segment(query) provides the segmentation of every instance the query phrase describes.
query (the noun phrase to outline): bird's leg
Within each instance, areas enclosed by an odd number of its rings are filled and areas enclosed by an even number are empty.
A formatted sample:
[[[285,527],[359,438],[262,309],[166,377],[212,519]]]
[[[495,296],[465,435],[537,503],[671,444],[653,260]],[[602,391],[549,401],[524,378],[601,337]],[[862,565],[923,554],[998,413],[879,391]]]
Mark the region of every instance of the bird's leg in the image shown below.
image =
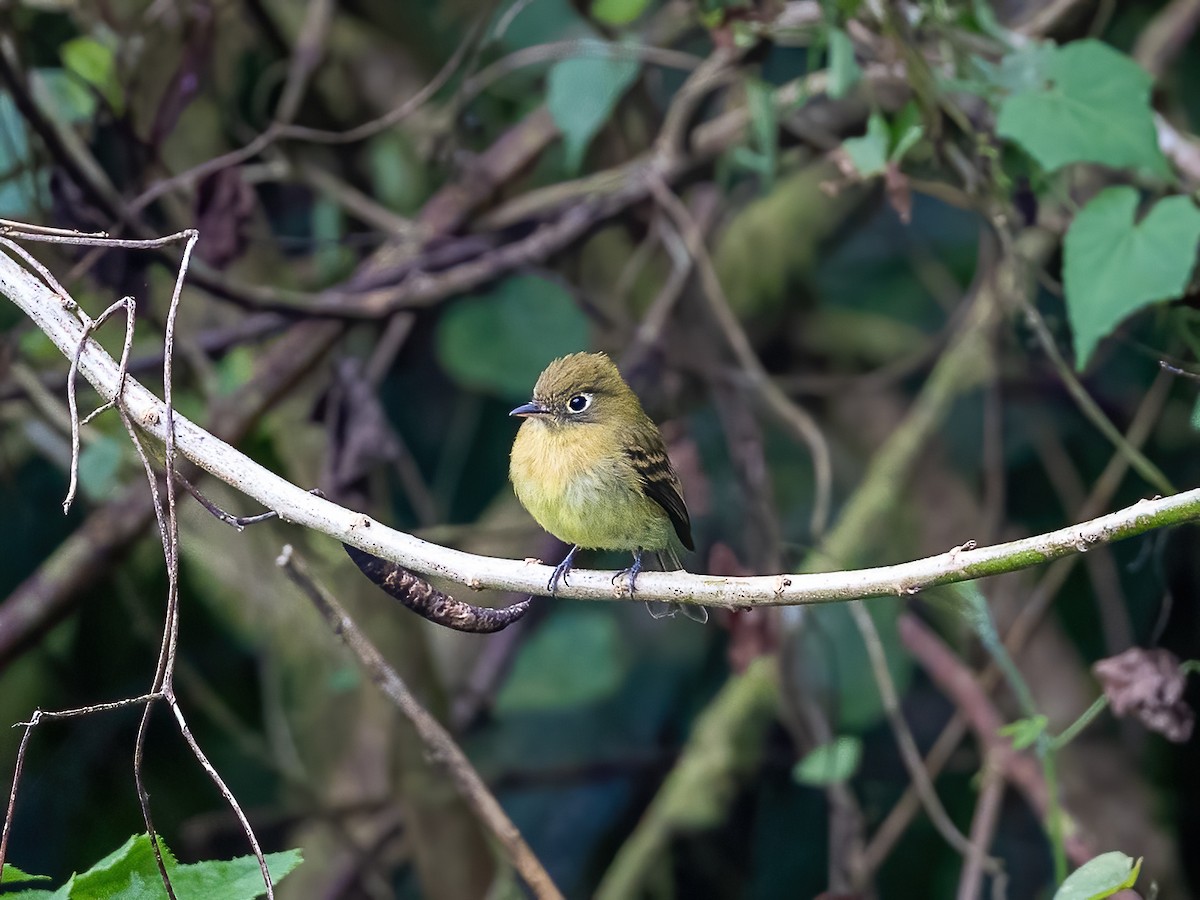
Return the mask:
[[[618,572],[613,578],[614,585],[620,577],[624,575],[628,575],[628,586],[630,597],[634,594],[636,577],[642,569],[642,563],[643,549],[639,547],[634,553],[634,560],[631,566]]]
[[[558,584],[560,580],[567,585],[567,575],[571,570],[575,553],[580,549],[579,545],[574,545],[563,560],[556,566],[548,582],[547,587],[551,596],[555,596]]]

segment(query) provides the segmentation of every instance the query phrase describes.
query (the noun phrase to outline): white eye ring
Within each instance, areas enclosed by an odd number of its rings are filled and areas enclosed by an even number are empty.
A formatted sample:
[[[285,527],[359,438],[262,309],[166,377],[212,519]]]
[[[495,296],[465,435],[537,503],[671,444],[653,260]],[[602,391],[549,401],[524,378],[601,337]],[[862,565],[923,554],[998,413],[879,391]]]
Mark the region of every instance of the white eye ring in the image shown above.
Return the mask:
[[[591,393],[580,393],[571,397],[567,403],[567,408],[570,413],[575,414],[581,413],[588,409],[592,403],[593,397]]]

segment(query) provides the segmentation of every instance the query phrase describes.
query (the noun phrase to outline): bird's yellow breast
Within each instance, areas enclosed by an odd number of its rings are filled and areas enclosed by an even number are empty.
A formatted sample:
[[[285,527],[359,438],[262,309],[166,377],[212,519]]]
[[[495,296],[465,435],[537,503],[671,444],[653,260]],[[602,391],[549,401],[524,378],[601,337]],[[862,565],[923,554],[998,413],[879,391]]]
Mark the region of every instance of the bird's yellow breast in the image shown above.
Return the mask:
[[[510,476],[518,499],[544,529],[565,542],[593,549],[661,550],[668,546],[673,528],[664,509],[644,494],[639,477],[613,435],[597,432],[604,426],[588,424],[558,425],[528,418],[521,426],[513,445],[510,463]]]

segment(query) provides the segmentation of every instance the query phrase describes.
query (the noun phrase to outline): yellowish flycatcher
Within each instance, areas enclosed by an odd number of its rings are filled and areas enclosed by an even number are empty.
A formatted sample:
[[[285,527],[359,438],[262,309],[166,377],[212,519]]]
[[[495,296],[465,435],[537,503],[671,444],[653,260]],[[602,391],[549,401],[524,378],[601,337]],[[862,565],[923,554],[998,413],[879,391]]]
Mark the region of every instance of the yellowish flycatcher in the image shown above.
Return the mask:
[[[551,362],[537,380],[531,401],[512,410],[510,415],[525,418],[512,445],[510,476],[518,499],[543,528],[572,547],[548,581],[551,595],[570,572],[575,554],[580,549],[631,550],[635,560],[627,571],[631,595],[646,551],[656,551],[663,568],[680,569],[679,548],[694,549],[690,520],[679,480],[667,454],[661,434],[609,357],[602,353],[575,353]],[[683,607],[689,615],[707,620],[706,609]]]

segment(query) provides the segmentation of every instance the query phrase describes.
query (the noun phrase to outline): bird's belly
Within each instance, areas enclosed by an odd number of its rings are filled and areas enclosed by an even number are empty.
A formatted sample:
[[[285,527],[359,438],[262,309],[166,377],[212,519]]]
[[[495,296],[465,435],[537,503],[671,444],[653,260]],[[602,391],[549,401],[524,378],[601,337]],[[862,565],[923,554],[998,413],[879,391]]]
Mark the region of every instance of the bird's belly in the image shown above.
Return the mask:
[[[660,549],[667,546],[671,526],[664,510],[638,490],[627,486],[611,476],[603,477],[585,475],[576,478],[567,487],[567,500],[561,508],[570,512],[576,520],[569,525],[573,536],[564,536],[564,540],[590,547],[605,549]],[[621,486],[614,490],[614,481]]]
[[[577,473],[559,481],[544,478],[539,491],[518,492],[519,499],[543,528],[565,542],[593,549],[662,549],[668,546],[672,526],[664,510],[637,489],[627,486],[622,478],[607,470]]]

